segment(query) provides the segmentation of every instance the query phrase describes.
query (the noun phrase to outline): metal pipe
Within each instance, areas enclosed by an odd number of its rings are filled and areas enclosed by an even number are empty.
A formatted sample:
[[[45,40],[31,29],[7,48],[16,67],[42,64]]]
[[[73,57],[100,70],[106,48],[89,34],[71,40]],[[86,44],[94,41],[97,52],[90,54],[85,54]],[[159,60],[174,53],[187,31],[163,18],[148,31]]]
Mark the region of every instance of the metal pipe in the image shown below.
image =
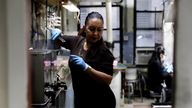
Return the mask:
[[[51,98],[50,96],[44,103],[32,104],[33,107],[37,106],[40,107],[41,105],[41,107],[45,106],[49,103],[50,103],[52,99]]]
[[[106,17],[107,21],[106,19],[107,33],[107,41],[111,43],[113,42],[113,38],[112,29],[112,4],[111,0],[106,0]]]

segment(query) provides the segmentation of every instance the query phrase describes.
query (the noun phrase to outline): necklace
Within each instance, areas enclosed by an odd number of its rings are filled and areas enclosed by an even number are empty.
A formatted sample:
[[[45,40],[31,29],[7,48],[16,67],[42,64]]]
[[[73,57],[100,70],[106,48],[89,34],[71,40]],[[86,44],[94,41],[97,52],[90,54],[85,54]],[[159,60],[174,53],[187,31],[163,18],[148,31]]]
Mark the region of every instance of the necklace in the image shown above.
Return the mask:
[[[86,52],[88,49],[87,42],[85,41],[83,45],[83,48]]]
[[[84,42],[83,43],[78,53],[78,55],[82,57],[83,58],[85,58],[86,52],[87,54],[88,47],[87,46],[87,42],[86,41]]]

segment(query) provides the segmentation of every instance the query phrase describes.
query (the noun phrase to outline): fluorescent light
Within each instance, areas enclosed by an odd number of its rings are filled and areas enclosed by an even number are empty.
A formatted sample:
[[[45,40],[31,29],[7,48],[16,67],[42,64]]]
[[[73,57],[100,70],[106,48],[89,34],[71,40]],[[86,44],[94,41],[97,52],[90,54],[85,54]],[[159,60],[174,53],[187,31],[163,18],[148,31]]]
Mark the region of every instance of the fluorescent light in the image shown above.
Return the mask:
[[[68,1],[67,3],[62,5],[63,7],[72,12],[80,12],[79,8],[76,7],[78,6],[75,6],[72,2]]]
[[[139,39],[143,38],[143,35],[139,35],[138,37],[137,35],[137,39]]]

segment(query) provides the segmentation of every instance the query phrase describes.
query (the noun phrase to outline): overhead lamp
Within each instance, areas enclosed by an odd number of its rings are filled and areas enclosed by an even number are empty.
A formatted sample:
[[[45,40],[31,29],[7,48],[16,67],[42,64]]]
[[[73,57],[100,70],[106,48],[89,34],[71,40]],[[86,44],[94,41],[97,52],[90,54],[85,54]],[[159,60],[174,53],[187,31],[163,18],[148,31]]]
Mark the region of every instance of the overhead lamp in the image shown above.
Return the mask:
[[[66,1],[68,2],[62,2],[62,6],[68,10],[72,12],[80,12],[79,8],[70,1]]]
[[[137,39],[142,39],[143,37],[143,35],[139,35],[138,37],[137,35]]]

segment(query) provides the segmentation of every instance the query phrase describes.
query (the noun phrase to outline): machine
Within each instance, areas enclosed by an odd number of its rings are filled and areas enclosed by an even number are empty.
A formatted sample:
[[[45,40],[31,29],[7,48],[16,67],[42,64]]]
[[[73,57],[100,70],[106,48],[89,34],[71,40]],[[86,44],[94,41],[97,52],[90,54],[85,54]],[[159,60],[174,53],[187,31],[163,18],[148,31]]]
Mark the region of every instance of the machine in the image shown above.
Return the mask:
[[[57,66],[57,58],[58,50],[52,50],[38,49],[34,49],[36,50],[31,50],[31,54],[32,76],[32,107],[34,108],[38,107],[45,108],[64,108],[65,95],[65,91],[67,88],[66,82],[65,82],[62,80],[60,80],[58,73],[59,70]]]

